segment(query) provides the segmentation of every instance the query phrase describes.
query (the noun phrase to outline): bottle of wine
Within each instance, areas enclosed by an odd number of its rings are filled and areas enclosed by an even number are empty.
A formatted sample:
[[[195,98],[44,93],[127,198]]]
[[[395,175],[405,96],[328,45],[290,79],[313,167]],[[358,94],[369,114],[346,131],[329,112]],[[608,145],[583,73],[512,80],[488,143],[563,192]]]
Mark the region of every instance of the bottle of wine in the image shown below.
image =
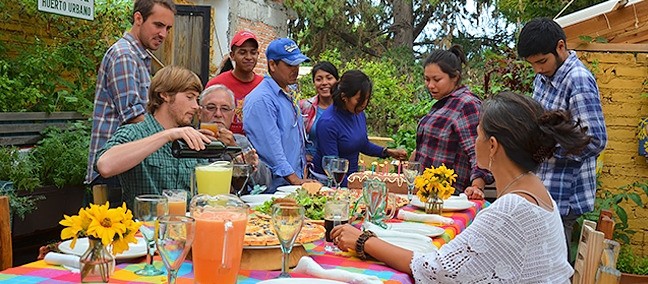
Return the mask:
[[[214,159],[219,158],[226,154],[233,156],[237,155],[241,152],[241,148],[237,146],[227,146],[220,141],[216,140],[204,145],[207,147],[203,150],[198,151],[198,150],[191,149],[185,141],[180,139],[173,142],[171,147],[172,155],[177,158],[193,158],[210,159]]]

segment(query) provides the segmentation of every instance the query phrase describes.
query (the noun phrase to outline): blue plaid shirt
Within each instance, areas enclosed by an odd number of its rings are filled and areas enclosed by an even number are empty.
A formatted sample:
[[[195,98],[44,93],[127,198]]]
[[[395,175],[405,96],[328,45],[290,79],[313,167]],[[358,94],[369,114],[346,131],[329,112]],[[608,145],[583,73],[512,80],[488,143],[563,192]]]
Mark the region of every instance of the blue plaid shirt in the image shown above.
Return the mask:
[[[144,113],[148,98],[148,91],[151,80],[150,69],[151,59],[143,46],[129,33],[125,33],[123,37],[110,47],[103,58],[98,74],[95,95],[92,130],[86,179],[86,183],[90,183],[99,176],[94,169],[94,162],[96,158],[97,151],[102,148],[107,141],[120,125]]]
[[[571,212],[580,215],[593,210],[596,188],[596,158],[605,147],[607,142],[607,134],[597,84],[592,74],[579,60],[573,50],[568,57],[551,78],[540,74],[535,76],[533,98],[542,104],[545,109],[554,110],[560,109],[569,111],[575,119],[581,119],[581,125],[588,127],[587,134],[592,137],[591,143],[578,155],[565,155],[565,150],[559,147],[553,157],[541,164],[537,173],[558,205],[561,215],[565,216]]]

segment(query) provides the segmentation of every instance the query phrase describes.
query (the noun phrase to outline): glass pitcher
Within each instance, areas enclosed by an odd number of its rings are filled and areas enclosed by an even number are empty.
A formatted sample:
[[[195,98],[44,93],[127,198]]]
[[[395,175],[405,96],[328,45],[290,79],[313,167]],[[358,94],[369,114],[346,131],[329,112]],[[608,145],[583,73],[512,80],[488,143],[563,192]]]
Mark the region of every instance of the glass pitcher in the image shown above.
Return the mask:
[[[236,196],[230,194],[222,195],[213,195],[199,194],[192,198],[190,208],[192,217],[196,220],[196,232],[192,250],[192,258],[194,269],[195,283],[236,283],[237,275],[239,270],[243,248],[243,244],[247,220],[248,206]]]
[[[385,216],[384,212],[387,195],[388,193],[387,188],[385,183],[377,179],[368,178],[363,184],[363,198],[366,205],[366,221],[367,221],[380,226],[384,228],[386,225],[383,220]]]

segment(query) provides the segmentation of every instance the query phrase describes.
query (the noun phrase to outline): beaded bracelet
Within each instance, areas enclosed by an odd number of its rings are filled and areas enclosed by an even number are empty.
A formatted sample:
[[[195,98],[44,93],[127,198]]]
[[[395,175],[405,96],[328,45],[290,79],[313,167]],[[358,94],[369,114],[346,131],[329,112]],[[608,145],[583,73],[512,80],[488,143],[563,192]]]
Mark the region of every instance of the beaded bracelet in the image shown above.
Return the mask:
[[[366,260],[367,259],[367,255],[365,254],[364,247],[365,243],[368,239],[372,237],[376,237],[375,233],[369,230],[365,230],[358,238],[356,242],[356,253],[358,257],[362,260]]]

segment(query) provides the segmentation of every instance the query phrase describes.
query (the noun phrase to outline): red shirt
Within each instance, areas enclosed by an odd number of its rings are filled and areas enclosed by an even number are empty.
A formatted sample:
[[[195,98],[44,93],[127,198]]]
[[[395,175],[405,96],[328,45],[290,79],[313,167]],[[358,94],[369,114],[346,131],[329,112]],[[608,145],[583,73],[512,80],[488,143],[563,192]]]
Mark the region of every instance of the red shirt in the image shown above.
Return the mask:
[[[235,114],[230,129],[233,133],[242,134],[244,135],[242,120],[242,110],[245,97],[263,80],[262,76],[255,74],[253,80],[249,82],[244,82],[235,77],[232,73],[232,71],[227,71],[213,78],[206,84],[205,89],[213,85],[220,84],[224,85],[230,89],[234,93],[236,106],[235,109]]]

